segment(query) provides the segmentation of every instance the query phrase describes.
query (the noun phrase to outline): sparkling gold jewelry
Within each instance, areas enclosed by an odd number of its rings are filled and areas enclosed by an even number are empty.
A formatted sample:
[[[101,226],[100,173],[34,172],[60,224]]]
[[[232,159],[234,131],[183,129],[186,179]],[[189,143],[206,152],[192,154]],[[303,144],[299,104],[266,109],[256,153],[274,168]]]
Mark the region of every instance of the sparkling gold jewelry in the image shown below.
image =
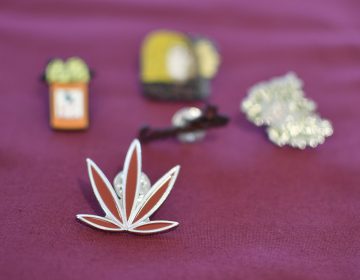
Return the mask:
[[[298,78],[295,73],[291,72],[283,76],[274,78],[268,81],[258,83],[249,89],[247,97],[241,102],[241,109],[246,115],[249,121],[258,126],[267,126],[267,132],[270,140],[274,143],[279,146],[289,145],[293,147],[303,149],[308,146],[315,147],[325,141],[325,138],[333,134],[333,128],[331,122],[320,117],[316,112],[316,103],[305,97],[302,80]]]

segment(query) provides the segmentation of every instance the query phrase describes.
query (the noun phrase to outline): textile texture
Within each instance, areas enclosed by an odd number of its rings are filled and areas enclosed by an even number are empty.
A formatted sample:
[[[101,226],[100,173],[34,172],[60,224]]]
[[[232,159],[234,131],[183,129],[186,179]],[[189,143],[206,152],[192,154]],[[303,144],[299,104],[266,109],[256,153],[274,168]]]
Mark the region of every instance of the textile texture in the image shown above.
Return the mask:
[[[240,279],[349,280],[360,279],[360,132],[358,125],[360,118],[360,2],[356,0],[302,0],[232,1],[226,0],[196,1],[164,1],[67,0],[61,1],[30,0],[26,1],[2,0],[0,4],[0,204],[1,221],[0,234],[0,279]],[[186,105],[202,106],[201,102],[187,103],[173,103],[149,101],[142,96],[139,81],[139,49],[143,38],[150,31],[159,28],[171,29],[210,37],[216,41],[222,56],[220,71],[212,83],[212,94],[209,100],[232,119],[228,126],[210,131],[202,142],[184,145],[174,140],[157,141],[142,147],[143,169],[153,182],[176,164],[182,165],[179,177],[168,199],[154,216],[155,219],[168,219],[181,223],[177,229],[168,233],[150,236],[137,236],[125,233],[109,233],[93,229],[77,221],[74,216],[79,213],[103,214],[92,192],[84,159],[88,157],[97,163],[111,181],[122,166],[127,149],[141,127],[146,124],[156,127],[169,126],[172,113]],[[263,128],[253,126],[238,109],[250,86],[259,81],[284,74],[290,70],[294,71],[304,80],[307,96],[317,102],[320,115],[332,121],[335,133],[322,145],[315,149],[298,150],[290,148],[279,148],[269,142]],[[57,132],[50,129],[48,122],[48,88],[38,79],[49,58],[81,56],[96,73],[90,85],[91,128],[83,132]]]

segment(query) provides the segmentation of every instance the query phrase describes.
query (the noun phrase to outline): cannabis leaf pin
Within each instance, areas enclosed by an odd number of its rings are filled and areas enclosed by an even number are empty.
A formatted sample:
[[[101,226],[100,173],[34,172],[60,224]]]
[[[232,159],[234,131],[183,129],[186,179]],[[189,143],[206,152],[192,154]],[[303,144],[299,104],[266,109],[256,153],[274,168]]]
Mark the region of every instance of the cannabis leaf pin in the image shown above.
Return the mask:
[[[178,226],[178,222],[168,221],[164,220],[150,221],[149,217],[161,206],[168,196],[174,184],[181,166],[176,166],[169,171],[155,183],[139,202],[141,170],[141,147],[138,140],[134,140],[130,146],[125,159],[122,181],[122,193],[119,198],[114,188],[104,174],[92,160],[87,159],[88,172],[94,193],[101,207],[105,213],[104,217],[86,214],[78,214],[76,217],[83,222],[91,226],[102,230],[111,231],[125,231],[142,234],[151,234],[166,231]]]

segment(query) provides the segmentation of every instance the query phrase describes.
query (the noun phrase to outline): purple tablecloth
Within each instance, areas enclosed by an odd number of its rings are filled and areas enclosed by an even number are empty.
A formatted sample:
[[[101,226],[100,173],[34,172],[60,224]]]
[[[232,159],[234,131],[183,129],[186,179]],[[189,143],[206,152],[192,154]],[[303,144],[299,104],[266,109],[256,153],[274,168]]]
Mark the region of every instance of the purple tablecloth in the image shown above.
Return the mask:
[[[297,279],[360,279],[360,129],[360,4],[358,0],[227,1],[127,1],[95,0],[87,1],[3,0],[0,4],[0,210],[1,216],[0,239],[0,279]],[[182,144],[172,140],[155,142],[143,147],[143,168],[153,182],[174,165],[180,164],[182,168],[177,182],[168,199],[154,217],[178,221],[181,225],[173,232],[146,237],[120,233],[108,233],[92,229],[76,221],[76,213],[102,213],[93,195],[87,174],[85,158],[90,156],[111,179],[121,169],[126,151],[140,126],[147,123],[156,126],[169,125],[172,114],[185,104],[149,102],[141,96],[138,83],[138,56],[140,43],[147,32],[159,28],[168,28],[210,36],[218,42],[223,60],[220,72],[213,82],[213,94],[210,99],[232,118],[232,122],[225,128],[211,131],[202,143]],[[286,73],[289,69],[296,71],[304,81],[307,95],[318,103],[320,115],[333,121],[335,133],[322,147],[303,151],[276,147],[267,140],[264,131],[251,125],[239,111],[239,104],[249,87],[258,81]],[[39,82],[38,78],[48,58],[55,56],[66,57],[75,55],[82,56],[97,73],[91,85],[91,127],[87,132],[53,132],[48,125],[47,87]]]

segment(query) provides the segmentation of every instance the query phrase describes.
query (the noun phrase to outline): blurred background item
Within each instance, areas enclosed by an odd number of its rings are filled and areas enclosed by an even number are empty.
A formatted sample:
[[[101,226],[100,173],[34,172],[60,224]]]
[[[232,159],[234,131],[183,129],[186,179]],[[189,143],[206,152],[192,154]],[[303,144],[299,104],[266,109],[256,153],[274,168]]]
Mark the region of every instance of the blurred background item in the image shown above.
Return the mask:
[[[91,78],[90,70],[85,62],[80,58],[76,57],[72,57],[65,61],[57,58],[50,61],[46,67],[43,77],[49,85],[50,124],[52,128],[64,130],[75,130],[88,128],[89,124],[89,106],[88,85]]]
[[[218,51],[213,42],[208,39],[198,36],[189,36],[185,34],[173,31],[165,30],[159,30],[149,33],[145,38],[141,50],[141,71],[140,75],[144,93],[148,97],[163,100],[189,100],[204,99],[208,97],[210,93],[210,80],[216,75],[220,62],[220,57]]]

